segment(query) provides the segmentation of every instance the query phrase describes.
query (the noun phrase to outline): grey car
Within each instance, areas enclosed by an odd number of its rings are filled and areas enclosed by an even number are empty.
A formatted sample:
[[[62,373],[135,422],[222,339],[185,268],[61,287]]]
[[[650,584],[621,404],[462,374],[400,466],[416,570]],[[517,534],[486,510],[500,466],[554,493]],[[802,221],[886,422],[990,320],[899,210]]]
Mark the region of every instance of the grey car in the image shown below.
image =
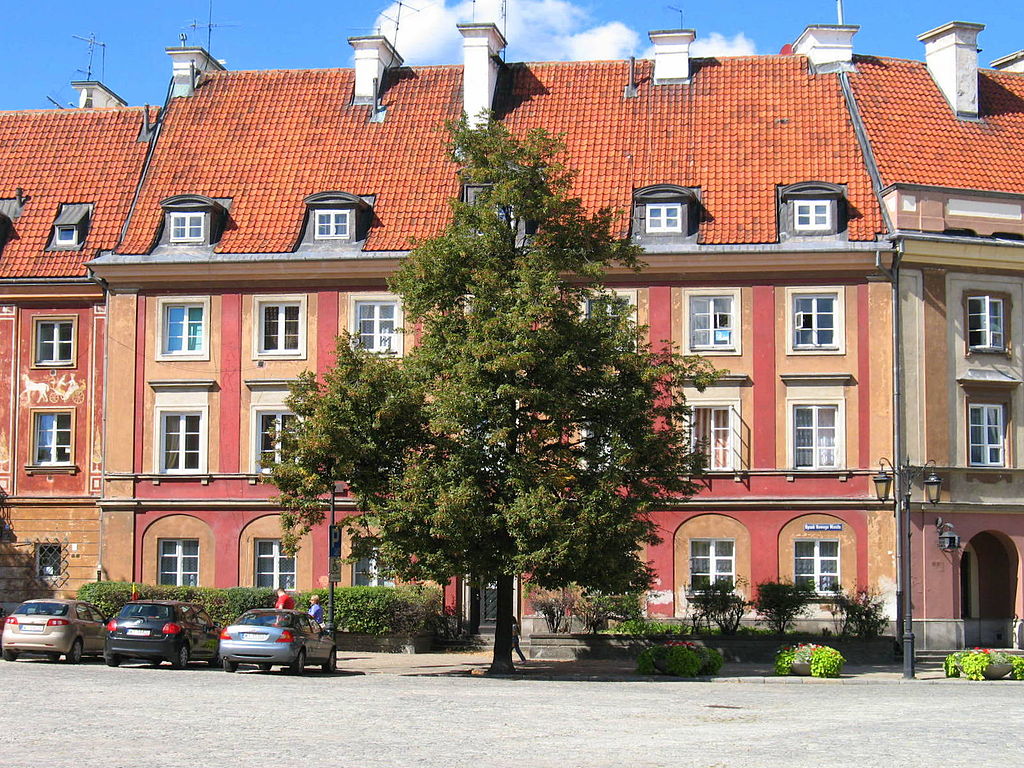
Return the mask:
[[[332,638],[318,623],[301,611],[272,609],[254,609],[246,612],[221,633],[220,648],[223,669],[227,672],[235,672],[240,664],[254,664],[264,671],[270,670],[272,666],[286,666],[291,674],[302,674],[307,665],[318,665],[326,672],[333,673],[336,668],[336,649]]]

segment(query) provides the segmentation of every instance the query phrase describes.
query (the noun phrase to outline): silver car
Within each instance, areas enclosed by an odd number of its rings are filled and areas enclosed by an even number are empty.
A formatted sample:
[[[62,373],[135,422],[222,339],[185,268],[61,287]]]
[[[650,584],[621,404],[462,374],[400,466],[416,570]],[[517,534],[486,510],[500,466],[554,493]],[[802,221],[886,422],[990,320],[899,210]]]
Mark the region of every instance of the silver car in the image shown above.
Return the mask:
[[[223,669],[227,672],[235,672],[240,664],[254,664],[264,671],[270,670],[272,666],[286,666],[291,674],[302,674],[307,665],[318,665],[326,672],[333,673],[336,668],[336,649],[332,638],[318,623],[301,611],[272,609],[254,609],[246,612],[221,633],[220,648]]]
[[[85,655],[102,655],[105,637],[105,620],[99,609],[89,603],[71,599],[38,599],[23,602],[6,618],[2,638],[2,656],[7,661],[14,661],[23,653],[42,654],[56,662],[63,654],[67,663],[76,663]]]

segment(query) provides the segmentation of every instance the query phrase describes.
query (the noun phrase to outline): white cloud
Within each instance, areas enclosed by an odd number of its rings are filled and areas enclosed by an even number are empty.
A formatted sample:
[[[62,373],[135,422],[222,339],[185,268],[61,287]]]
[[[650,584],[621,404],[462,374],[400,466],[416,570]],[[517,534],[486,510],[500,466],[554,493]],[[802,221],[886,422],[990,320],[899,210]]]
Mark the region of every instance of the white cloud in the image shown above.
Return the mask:
[[[730,38],[716,32],[712,32],[705,38],[698,37],[691,45],[691,55],[695,57],[713,57],[754,55],[756,51],[755,44],[741,32]]]
[[[568,37],[565,41],[568,55],[559,58],[578,60],[621,59],[627,57],[635,51],[638,45],[639,37],[635,31],[619,22],[612,22]]]

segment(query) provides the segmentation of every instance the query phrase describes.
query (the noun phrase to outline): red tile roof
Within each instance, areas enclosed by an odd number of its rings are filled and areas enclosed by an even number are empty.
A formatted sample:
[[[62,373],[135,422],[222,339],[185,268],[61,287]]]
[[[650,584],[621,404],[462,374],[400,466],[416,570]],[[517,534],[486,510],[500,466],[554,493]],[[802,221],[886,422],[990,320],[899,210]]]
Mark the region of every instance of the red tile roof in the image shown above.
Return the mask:
[[[851,240],[872,240],[883,226],[835,75],[809,75],[805,58],[776,56],[700,60],[691,85],[650,85],[651,62],[637,62],[639,97],[623,99],[628,65],[625,61],[510,65],[500,81],[496,110],[516,133],[540,126],[565,135],[569,165],[579,170],[576,190],[587,206],[629,209],[632,189],[661,182],[699,188],[710,219],[701,224],[702,243],[761,243],[776,242],[776,186],[815,179],[848,185]],[[461,113],[461,66],[401,68],[383,99],[388,111],[384,123],[368,123],[369,107],[351,107],[352,70],[221,72],[210,74],[193,96],[173,100],[122,252],[143,254],[152,248],[160,223],[160,199],[187,192],[232,199],[231,220],[216,250],[227,253],[291,252],[299,239],[306,195],[331,190],[377,195],[374,224],[365,250],[403,250],[415,240],[437,233],[447,220],[446,200],[459,193],[453,165],[444,158],[443,122]]]
[[[857,74],[851,75],[851,81],[884,184],[908,183],[1024,194],[1024,75],[982,70],[979,77],[980,121],[958,119],[922,62],[882,58],[857,57]]]
[[[114,109],[0,112],[0,198],[14,198],[20,186],[28,199],[0,251],[0,278],[77,277],[85,275],[83,264],[102,250],[114,248],[136,187],[148,144],[137,141],[143,121],[143,108],[118,108]],[[60,207],[63,203],[93,203],[95,207],[84,248],[80,251],[49,252],[45,251]]]

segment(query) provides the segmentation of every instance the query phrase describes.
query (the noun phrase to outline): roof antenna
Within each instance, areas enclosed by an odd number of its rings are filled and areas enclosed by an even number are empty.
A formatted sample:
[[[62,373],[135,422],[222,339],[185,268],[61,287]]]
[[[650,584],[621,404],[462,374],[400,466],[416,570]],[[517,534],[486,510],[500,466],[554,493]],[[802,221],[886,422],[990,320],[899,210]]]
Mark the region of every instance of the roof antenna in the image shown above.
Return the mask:
[[[49,102],[53,104],[56,108],[61,109],[66,109],[63,105],[51,96],[47,95],[46,98]]]
[[[199,23],[197,19],[193,19],[185,28],[190,29],[195,33],[200,29],[205,29],[207,33],[207,42],[206,49],[209,54],[212,50],[212,28],[222,28],[237,27],[240,25],[232,23],[220,24],[212,22],[213,16],[213,0],[210,0],[209,4],[208,19],[207,23],[203,24]]]
[[[417,8],[408,3],[403,0],[397,0],[393,4],[397,6],[395,18],[392,18],[382,11],[379,15],[384,18],[394,23],[395,29],[394,40],[391,41],[393,46],[397,47],[397,39],[400,25],[401,15],[403,7],[409,8],[411,12],[416,13],[423,9]],[[473,6],[475,10],[475,0]]]
[[[507,0],[502,0],[501,5],[501,12],[502,34],[507,40]],[[503,60],[504,59],[506,52],[503,47],[500,54]]]
[[[88,38],[77,35],[72,35],[73,38],[84,42],[88,44],[88,50],[89,60],[86,70],[76,70],[84,73],[86,81],[91,81],[93,72],[93,63],[95,48],[99,46],[101,53],[101,73],[100,80],[105,79],[105,52],[106,44],[97,40],[94,33],[90,33]]]
[[[679,29],[683,29],[683,16],[684,12],[683,9],[673,6],[666,6],[668,9],[679,13]]]
[[[843,26],[845,24],[844,19],[844,15],[843,0],[837,0],[837,22],[839,26]]]

